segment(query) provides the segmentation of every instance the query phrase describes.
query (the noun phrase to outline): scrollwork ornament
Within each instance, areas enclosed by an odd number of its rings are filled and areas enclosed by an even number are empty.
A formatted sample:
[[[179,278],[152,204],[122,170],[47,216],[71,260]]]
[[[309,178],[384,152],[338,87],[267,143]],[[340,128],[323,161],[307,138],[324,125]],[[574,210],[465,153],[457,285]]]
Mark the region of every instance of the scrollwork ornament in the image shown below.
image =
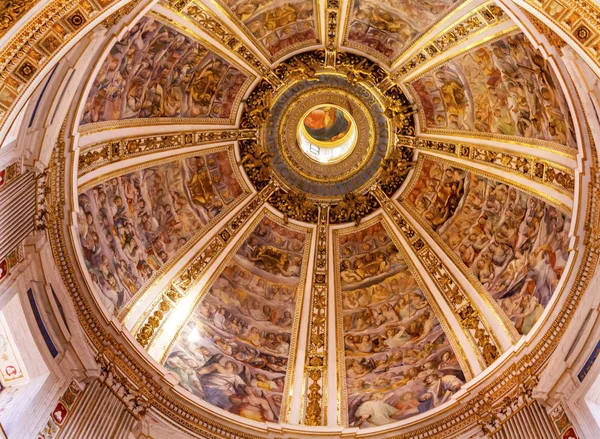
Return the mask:
[[[352,222],[356,223],[358,225],[363,218],[378,208],[379,204],[375,197],[371,193],[363,194],[355,192],[345,194],[343,199],[331,207],[329,219],[332,224]]]
[[[327,274],[329,214],[327,204],[318,207],[318,221],[316,251],[314,266],[313,282],[311,292],[311,307],[309,323],[309,337],[306,355],[305,376],[304,380],[307,388],[307,394],[304,402],[305,408],[303,423],[312,426],[320,426],[326,424],[326,403],[324,389],[326,385],[327,359],[327,319],[328,299]]]
[[[294,56],[275,67],[274,72],[277,77],[284,83],[288,83],[299,80],[308,79],[313,79],[318,71],[324,70],[325,62],[325,51],[320,50],[318,51],[306,52]]]
[[[345,52],[338,52],[336,59],[336,68],[338,71],[346,73],[347,80],[351,83],[366,82],[376,85],[384,81],[388,76],[385,70],[375,63],[366,58],[353,54]]]
[[[259,190],[263,188],[271,181],[272,171],[272,163],[271,165],[272,154],[261,148],[256,140],[244,140],[239,142],[241,159],[239,164],[243,166],[246,173],[255,187]]]
[[[380,185],[382,189],[388,196],[392,196],[400,187],[404,182],[409,172],[412,168],[414,166],[413,157],[414,150],[408,147],[396,146],[388,158],[382,162],[381,167],[382,171],[379,178]]]
[[[314,223],[317,221],[318,209],[314,202],[307,198],[306,194],[295,191],[287,191],[280,189],[273,194],[269,200],[270,204],[272,205],[284,214],[284,221],[286,221],[290,218],[300,221]]]

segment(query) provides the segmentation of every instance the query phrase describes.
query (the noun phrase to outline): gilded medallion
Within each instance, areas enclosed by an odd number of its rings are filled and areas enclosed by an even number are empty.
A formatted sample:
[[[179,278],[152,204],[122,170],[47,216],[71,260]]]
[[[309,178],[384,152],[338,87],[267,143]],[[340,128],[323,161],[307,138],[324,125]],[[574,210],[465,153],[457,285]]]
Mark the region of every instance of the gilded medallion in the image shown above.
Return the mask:
[[[319,205],[329,204],[329,221],[333,224],[357,222],[378,208],[379,204],[368,189],[378,182],[385,194],[392,195],[399,189],[412,165],[413,150],[396,144],[396,135],[409,136],[414,134],[413,110],[401,89],[390,83],[386,72],[370,61],[357,55],[340,52],[335,57],[336,67],[334,71],[326,67],[326,57],[322,50],[298,54],[276,67],[274,73],[276,77],[258,83],[245,101],[245,106],[240,125],[246,136],[239,141],[241,165],[257,191],[263,190],[270,182],[275,182],[277,189],[269,199],[269,203],[287,218],[312,223],[317,221]]]
[[[273,105],[264,138],[264,143],[273,158],[274,169],[284,182],[291,187],[317,197],[330,198],[340,197],[349,191],[357,190],[366,185],[376,174],[382,161],[388,153],[391,143],[389,123],[377,98],[363,85],[351,85],[342,76],[323,74],[314,79],[297,82],[282,93]]]

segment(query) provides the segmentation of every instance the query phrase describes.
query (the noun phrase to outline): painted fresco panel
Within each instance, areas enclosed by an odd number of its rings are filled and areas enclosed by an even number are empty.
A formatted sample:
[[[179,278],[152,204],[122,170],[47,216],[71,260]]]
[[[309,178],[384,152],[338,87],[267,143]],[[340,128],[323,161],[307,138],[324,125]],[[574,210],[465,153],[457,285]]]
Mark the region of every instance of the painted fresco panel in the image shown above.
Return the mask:
[[[151,18],[143,17],[121,41],[115,44],[98,72],[86,102],[81,124],[117,120],[168,117],[207,118],[230,119],[237,96],[248,78],[220,56],[190,38]]]
[[[348,421],[350,426],[369,427],[387,424],[419,414],[445,403],[464,383],[465,377],[440,323],[415,278],[381,223],[378,223],[363,230],[339,237],[341,302],[343,324],[348,402]]]
[[[456,57],[412,82],[411,86],[421,104],[426,128],[489,133],[555,142],[576,149],[576,142],[572,120],[564,93],[552,68],[522,33],[513,33],[501,39],[482,45],[466,54]]]
[[[222,0],[223,4],[241,21],[271,56],[274,60],[295,48],[315,44],[317,39],[315,12],[313,0],[257,0],[253,1],[243,0]]]
[[[390,62],[394,60],[406,50],[417,39],[458,5],[463,0],[434,0],[425,2],[418,0],[353,0],[350,13],[349,24],[346,39],[351,45],[356,45],[361,48],[378,53]]]
[[[209,403],[243,417],[259,421],[279,422],[288,365],[298,293],[301,289],[302,269],[305,246],[309,245],[307,234],[292,230],[265,216],[245,241],[203,298],[179,336],[165,363],[165,367],[181,377],[181,384],[185,389]]]
[[[506,184],[437,162],[426,160],[415,184],[406,200],[416,211],[417,215],[429,224],[442,239],[471,271],[483,286],[499,304],[521,334],[528,334],[551,299],[568,259],[570,216],[544,201]]]
[[[117,177],[97,185],[79,195],[79,227],[80,241],[86,265],[93,281],[101,293],[102,299],[110,313],[118,313],[137,291],[195,235],[243,192],[234,175],[227,150],[154,166]]]

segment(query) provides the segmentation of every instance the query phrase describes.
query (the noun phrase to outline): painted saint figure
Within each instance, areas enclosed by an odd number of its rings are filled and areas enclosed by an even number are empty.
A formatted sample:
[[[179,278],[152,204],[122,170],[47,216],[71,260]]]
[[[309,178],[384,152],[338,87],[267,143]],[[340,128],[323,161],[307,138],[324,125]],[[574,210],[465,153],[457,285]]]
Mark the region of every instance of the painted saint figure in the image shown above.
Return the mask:
[[[304,119],[304,126],[308,134],[314,139],[320,142],[334,142],[344,137],[349,131],[351,122],[347,118],[342,110],[332,106],[322,106],[311,111]]]

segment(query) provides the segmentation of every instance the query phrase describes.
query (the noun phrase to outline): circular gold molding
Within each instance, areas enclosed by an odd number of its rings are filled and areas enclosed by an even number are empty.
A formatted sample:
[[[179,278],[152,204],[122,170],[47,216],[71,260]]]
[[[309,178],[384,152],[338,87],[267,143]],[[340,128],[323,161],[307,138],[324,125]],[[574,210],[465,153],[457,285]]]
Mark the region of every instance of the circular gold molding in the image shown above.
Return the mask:
[[[374,122],[373,117],[366,107],[360,100],[343,90],[329,86],[324,86],[304,92],[289,103],[278,127],[278,139],[282,155],[287,164],[296,172],[306,178],[318,182],[337,182],[347,179],[361,170],[365,164],[373,155],[375,140],[377,136],[377,128]],[[330,105],[342,109],[355,121],[357,134],[356,145],[348,155],[333,163],[320,163],[306,155],[298,146],[297,128],[303,121],[306,114],[316,107]]]

